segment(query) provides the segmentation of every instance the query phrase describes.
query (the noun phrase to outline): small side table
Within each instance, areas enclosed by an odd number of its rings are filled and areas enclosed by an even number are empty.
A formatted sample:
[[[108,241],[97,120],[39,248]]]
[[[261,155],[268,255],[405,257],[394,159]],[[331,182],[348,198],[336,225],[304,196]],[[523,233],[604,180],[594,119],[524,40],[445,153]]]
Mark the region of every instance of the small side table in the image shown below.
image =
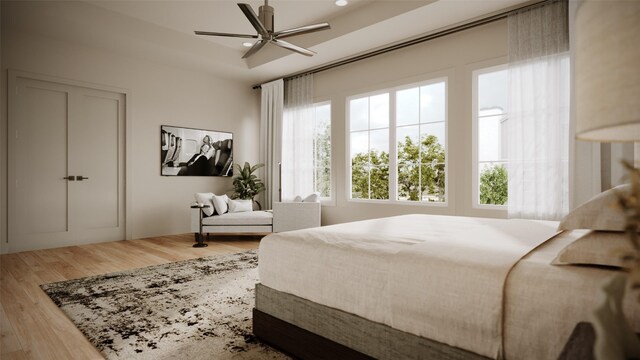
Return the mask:
[[[201,205],[192,205],[191,208],[196,209],[194,208],[200,209],[199,214],[199,232],[196,236],[197,243],[192,246],[198,248],[204,247],[206,247],[209,245],[204,243],[203,232],[203,222],[202,224],[203,216],[203,209],[211,207],[212,206],[207,204],[203,204]]]

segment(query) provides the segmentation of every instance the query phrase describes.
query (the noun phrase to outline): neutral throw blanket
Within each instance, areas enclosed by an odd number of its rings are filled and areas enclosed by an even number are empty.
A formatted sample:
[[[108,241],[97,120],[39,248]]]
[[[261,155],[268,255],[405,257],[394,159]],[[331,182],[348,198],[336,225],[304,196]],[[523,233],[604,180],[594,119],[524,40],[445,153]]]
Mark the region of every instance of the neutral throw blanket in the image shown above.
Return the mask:
[[[391,297],[392,327],[454,346],[466,349],[491,358],[501,358],[502,345],[503,295],[507,278],[511,269],[521,258],[551,237],[556,233],[555,223],[520,220],[509,220],[499,224],[483,225],[443,238],[431,239],[401,250],[395,256],[391,268],[390,293],[403,295]]]

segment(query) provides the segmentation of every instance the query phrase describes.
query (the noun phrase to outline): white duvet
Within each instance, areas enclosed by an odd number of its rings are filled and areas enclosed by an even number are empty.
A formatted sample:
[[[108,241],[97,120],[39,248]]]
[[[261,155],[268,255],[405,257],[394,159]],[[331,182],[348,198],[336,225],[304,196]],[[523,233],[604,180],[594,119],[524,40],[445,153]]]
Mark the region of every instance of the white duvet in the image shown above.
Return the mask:
[[[584,294],[595,294],[595,284],[581,280],[580,293],[560,296],[561,301],[555,302],[552,295],[563,291],[545,277],[540,278],[531,272],[545,273],[549,271],[555,278],[562,279],[566,271],[550,265],[553,251],[541,250],[542,258],[532,251],[537,248],[544,249],[550,244],[540,245],[555,234],[557,223],[425,215],[407,215],[269,235],[261,241],[259,253],[259,275],[263,285],[415,334],[493,358],[556,358],[576,322],[586,321],[594,300],[583,300]],[[579,303],[586,309],[567,311],[561,308],[570,306],[572,297],[580,297]],[[528,286],[535,282],[539,288],[532,293]],[[611,272],[598,269],[597,278]],[[539,320],[557,316],[549,323]],[[536,316],[539,311],[546,312],[543,317]],[[577,276],[585,275],[580,268]]]

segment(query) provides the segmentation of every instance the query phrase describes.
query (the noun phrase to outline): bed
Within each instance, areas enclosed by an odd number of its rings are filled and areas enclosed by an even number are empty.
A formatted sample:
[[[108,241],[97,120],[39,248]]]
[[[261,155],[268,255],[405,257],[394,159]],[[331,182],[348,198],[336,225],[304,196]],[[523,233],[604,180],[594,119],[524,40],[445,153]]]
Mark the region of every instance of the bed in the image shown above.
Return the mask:
[[[590,319],[599,284],[618,270],[602,267],[550,265],[559,251],[589,231],[581,230],[558,232],[558,222],[495,219],[426,215],[404,215],[269,235],[261,241],[259,252],[259,276],[254,313],[254,332],[257,337],[298,357],[307,358],[367,358],[390,359],[406,358],[477,359],[556,359],[576,324]],[[635,330],[640,330],[640,312],[636,303],[628,299],[623,306]]]

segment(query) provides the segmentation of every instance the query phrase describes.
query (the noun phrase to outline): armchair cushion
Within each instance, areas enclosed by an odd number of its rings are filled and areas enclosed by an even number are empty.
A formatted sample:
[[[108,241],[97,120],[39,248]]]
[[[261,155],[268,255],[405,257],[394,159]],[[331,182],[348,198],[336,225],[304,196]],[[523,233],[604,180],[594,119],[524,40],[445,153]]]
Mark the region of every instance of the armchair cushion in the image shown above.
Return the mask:
[[[228,203],[229,199],[227,195],[225,194],[220,196],[214,195],[212,196],[213,205],[217,214],[220,215],[227,213],[228,209]]]
[[[205,218],[203,220],[203,226],[210,225],[264,225],[271,226],[273,222],[273,216],[271,212],[263,211],[253,211],[249,212],[240,212],[228,213]]]
[[[253,211],[253,201],[251,200],[236,200],[230,199],[229,202],[229,212],[231,213],[242,212],[248,212]]]
[[[203,213],[208,216],[209,216],[213,215],[214,211],[214,205],[212,201],[214,194],[210,192],[208,193],[195,193],[195,198],[196,202],[204,204],[210,206],[207,208],[203,208]]]

